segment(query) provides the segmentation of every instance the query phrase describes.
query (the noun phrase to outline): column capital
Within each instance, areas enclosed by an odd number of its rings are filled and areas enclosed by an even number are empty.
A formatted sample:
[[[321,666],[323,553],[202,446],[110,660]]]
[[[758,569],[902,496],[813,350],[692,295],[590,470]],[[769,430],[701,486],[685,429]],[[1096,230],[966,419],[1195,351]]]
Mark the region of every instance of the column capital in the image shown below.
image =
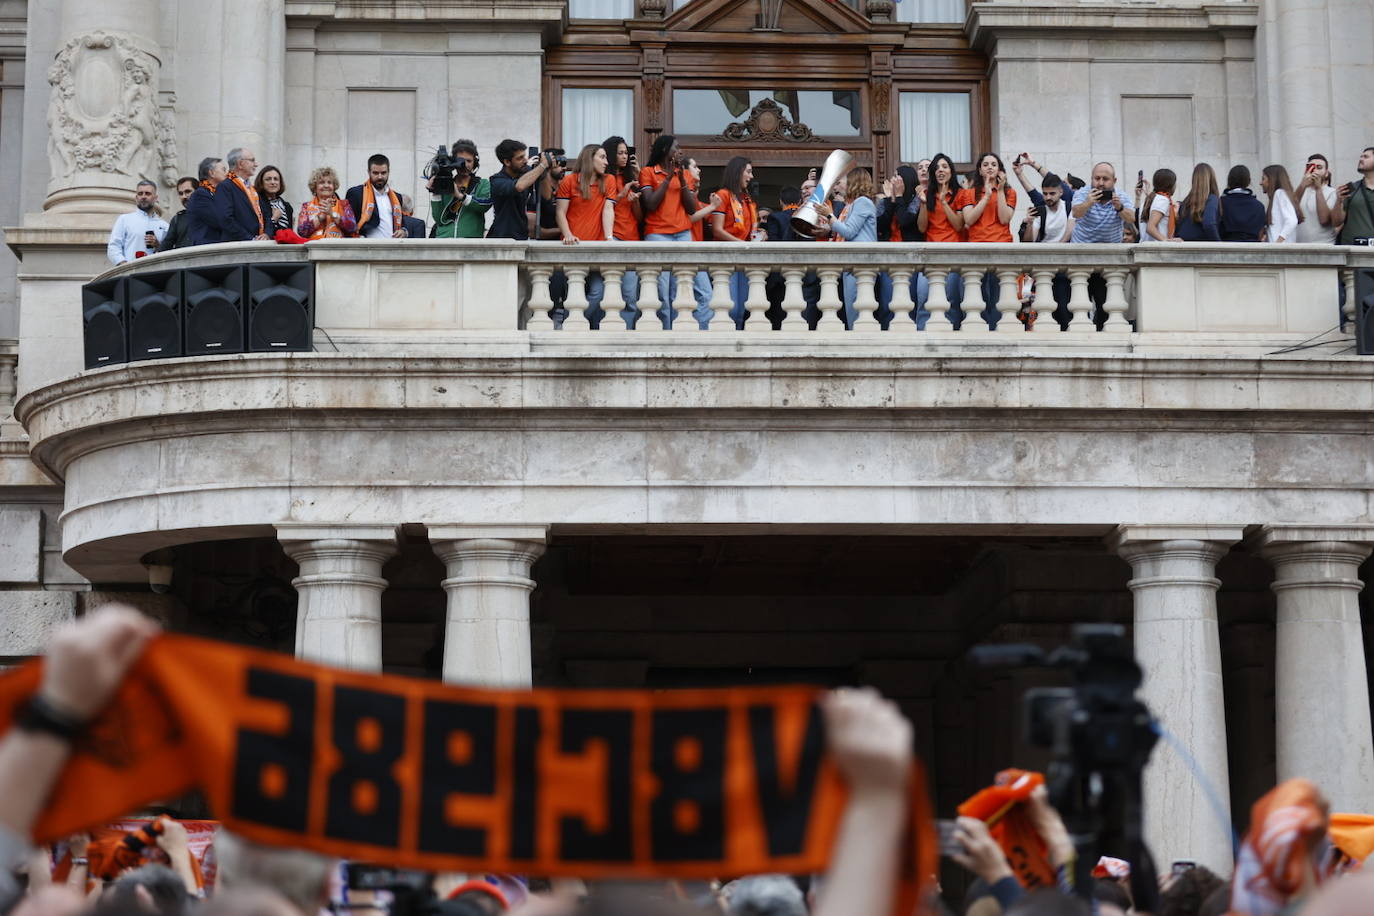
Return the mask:
[[[1245,533],[1242,525],[1176,525],[1122,524],[1104,539],[1108,547],[1115,552],[1122,553],[1124,549],[1136,545],[1173,541],[1193,541],[1210,542],[1226,548],[1240,541]]]
[[[1374,545],[1374,525],[1315,526],[1301,525],[1272,524],[1260,526],[1246,538],[1246,544],[1268,556],[1283,551],[1286,545],[1307,545],[1323,543],[1331,544],[1342,543],[1354,550],[1363,550],[1363,556],[1367,556]]]
[[[275,525],[278,541],[285,545],[291,543],[330,540],[347,540],[398,543],[398,528],[394,526],[314,523],[283,522]]]
[[[450,525],[428,525],[427,529],[429,540],[433,544],[445,541],[488,539],[520,541],[532,541],[542,544],[547,543],[548,525],[478,526]]]

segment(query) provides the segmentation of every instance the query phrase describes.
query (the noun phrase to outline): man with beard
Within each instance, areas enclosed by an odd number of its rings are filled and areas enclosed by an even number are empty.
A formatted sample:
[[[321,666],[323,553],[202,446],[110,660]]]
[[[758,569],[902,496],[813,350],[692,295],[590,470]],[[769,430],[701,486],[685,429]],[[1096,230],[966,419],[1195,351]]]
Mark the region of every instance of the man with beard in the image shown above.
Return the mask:
[[[157,188],[153,181],[143,180],[136,185],[135,195],[136,209],[118,217],[112,230],[107,247],[107,257],[112,264],[119,265],[147,253],[156,252],[168,229],[168,223],[158,215]]]

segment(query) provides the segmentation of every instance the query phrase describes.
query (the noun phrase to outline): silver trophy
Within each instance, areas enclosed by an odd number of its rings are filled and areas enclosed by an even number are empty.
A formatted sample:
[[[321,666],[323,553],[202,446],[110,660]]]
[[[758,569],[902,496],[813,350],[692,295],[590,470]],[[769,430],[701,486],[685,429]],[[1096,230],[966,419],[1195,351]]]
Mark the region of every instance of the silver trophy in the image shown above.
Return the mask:
[[[795,232],[809,236],[813,235],[819,219],[815,206],[828,199],[835,182],[852,168],[855,158],[849,153],[843,150],[836,149],[828,156],[813,192],[802,204],[791,219],[791,224]]]

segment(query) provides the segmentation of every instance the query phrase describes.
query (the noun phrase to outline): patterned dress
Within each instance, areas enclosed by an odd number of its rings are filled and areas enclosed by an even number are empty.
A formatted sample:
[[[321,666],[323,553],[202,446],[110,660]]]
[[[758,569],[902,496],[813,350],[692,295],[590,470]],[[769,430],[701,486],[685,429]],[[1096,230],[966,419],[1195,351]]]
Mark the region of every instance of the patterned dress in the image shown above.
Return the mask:
[[[298,222],[297,231],[299,235],[310,240],[326,238],[347,238],[356,236],[356,219],[348,202],[341,198],[335,198],[331,206],[326,207],[316,197],[302,204]]]

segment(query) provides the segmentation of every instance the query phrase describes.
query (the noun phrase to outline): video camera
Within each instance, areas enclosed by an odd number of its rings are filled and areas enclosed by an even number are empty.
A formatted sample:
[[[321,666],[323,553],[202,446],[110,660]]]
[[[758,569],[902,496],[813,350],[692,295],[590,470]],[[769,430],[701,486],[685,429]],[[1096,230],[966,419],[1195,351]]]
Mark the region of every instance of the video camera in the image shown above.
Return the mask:
[[[422,177],[432,182],[431,189],[433,193],[443,195],[453,195],[455,191],[455,181],[469,173],[469,166],[467,160],[458,156],[451,156],[446,146],[440,144],[435,155],[426,165],[422,173]]]
[[[348,861],[346,865],[346,885],[350,891],[383,891],[390,895],[390,904],[385,906],[390,916],[437,916],[439,909],[437,897],[432,885],[432,875],[422,872]],[[346,913],[353,906],[371,909],[380,908],[382,904],[370,902],[338,906],[334,909]]]
[[[1093,882],[1090,872],[1102,854],[1126,857],[1132,864],[1132,889],[1137,908],[1153,913],[1158,892],[1153,861],[1143,839],[1141,774],[1158,737],[1157,726],[1148,708],[1134,695],[1143,678],[1124,627],[1113,624],[1081,624],[1073,626],[1071,643],[1047,653],[1035,645],[983,645],[970,650],[971,661],[983,667],[1031,667],[1064,668],[1072,671],[1073,688],[1036,688],[1025,691],[1024,722],[1026,742],[1054,753],[1045,778],[1051,802],[1063,819],[1077,850],[1075,886],[1079,894],[1090,898]]]
[[[552,156],[554,164],[560,168],[566,168],[568,163],[565,150],[561,148],[544,148],[542,153]],[[530,146],[528,149],[528,160],[531,168],[537,161],[541,155],[541,150],[539,146]]]

